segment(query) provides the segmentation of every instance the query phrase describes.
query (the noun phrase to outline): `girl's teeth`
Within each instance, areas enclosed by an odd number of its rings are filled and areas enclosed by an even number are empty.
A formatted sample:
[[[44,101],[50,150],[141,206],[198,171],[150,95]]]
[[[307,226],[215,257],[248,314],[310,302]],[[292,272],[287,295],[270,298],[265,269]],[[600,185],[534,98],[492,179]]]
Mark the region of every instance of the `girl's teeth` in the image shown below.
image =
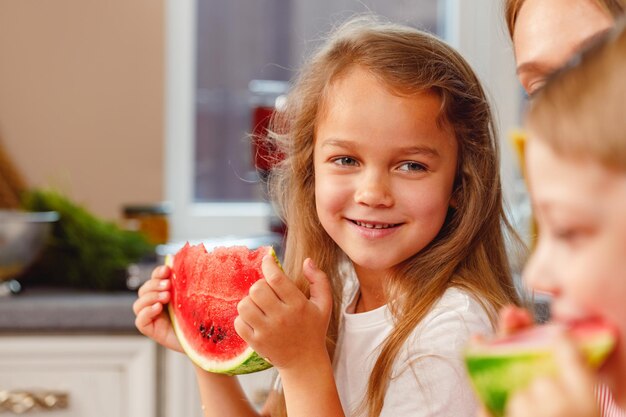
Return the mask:
[[[375,229],[384,229],[388,228],[393,226],[389,224],[371,224],[359,222],[356,222],[356,224],[362,227],[370,228]]]

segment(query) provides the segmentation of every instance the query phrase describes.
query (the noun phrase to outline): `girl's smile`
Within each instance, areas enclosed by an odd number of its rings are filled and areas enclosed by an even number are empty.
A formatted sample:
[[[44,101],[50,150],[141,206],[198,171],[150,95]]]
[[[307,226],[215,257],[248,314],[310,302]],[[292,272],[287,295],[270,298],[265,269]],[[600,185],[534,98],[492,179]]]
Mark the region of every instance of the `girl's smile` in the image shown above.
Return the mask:
[[[361,221],[348,219],[357,229],[361,236],[367,239],[374,239],[383,238],[391,235],[395,233],[402,225],[402,223],[385,223],[370,221]]]
[[[457,141],[453,131],[438,118],[442,100],[434,92],[425,91],[406,97],[393,92],[377,78],[361,67],[356,67],[334,80],[328,90],[316,128],[314,155],[316,207],[320,221],[325,230],[354,263],[357,272],[367,270],[378,276],[424,249],[438,234],[445,220],[450,204],[457,163]]]

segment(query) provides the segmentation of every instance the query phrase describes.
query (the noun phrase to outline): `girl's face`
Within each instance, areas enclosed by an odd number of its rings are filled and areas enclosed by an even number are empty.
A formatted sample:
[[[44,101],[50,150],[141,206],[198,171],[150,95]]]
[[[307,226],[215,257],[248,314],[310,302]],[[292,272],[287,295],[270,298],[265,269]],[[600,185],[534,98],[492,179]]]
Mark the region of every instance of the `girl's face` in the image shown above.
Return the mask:
[[[357,67],[333,82],[316,126],[316,140],[314,150],[315,190],[317,212],[322,225],[331,237],[354,263],[357,274],[384,272],[420,251],[434,239],[444,222],[451,198],[457,163],[457,141],[451,129],[437,126],[436,120],[442,102],[436,94],[425,92],[411,98],[394,95],[379,81],[364,69]]]
[[[617,394],[616,387],[622,387],[621,398],[626,401],[626,349],[624,337],[626,330],[626,172],[610,170],[590,158],[576,159],[559,156],[547,145],[539,139],[530,139],[527,150],[527,173],[535,217],[540,231],[536,248],[529,261],[523,277],[532,288],[552,295],[552,314],[555,321],[563,321],[599,317],[614,324],[619,330],[618,347],[603,369],[607,381]]]
[[[574,53],[594,36],[610,28],[613,23],[612,18],[606,13],[592,0],[525,0],[518,14],[513,37],[514,48],[517,64],[517,70],[520,81],[526,91],[532,93],[542,86],[547,76],[566,62]]]

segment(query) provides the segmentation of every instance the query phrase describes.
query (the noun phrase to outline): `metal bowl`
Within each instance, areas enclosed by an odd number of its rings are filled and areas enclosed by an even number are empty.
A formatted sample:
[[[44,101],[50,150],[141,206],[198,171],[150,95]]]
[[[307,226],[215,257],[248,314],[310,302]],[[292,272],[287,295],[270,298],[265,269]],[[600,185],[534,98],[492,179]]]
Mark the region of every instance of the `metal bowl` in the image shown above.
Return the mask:
[[[12,280],[24,272],[37,257],[43,248],[51,231],[52,223],[58,220],[59,216],[57,212],[29,212],[13,210],[0,210],[0,282]]]

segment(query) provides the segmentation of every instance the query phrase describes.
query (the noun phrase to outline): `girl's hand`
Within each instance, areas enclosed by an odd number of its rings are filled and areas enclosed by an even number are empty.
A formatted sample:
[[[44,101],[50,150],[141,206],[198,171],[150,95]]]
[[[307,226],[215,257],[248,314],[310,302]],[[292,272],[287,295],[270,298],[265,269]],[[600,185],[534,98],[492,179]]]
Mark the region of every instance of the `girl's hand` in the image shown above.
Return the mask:
[[[506,417],[598,417],[599,413],[594,393],[594,377],[584,362],[573,343],[564,336],[559,342],[555,351],[556,359],[559,366],[559,376],[552,378],[542,378],[533,382],[529,388],[514,395],[508,402],[506,413]]]
[[[138,290],[138,298],[133,305],[133,310],[136,316],[135,325],[140,332],[165,347],[180,352],[184,352],[175,334],[168,315],[165,311],[164,307],[170,300],[170,281],[171,271],[169,267],[165,266],[159,266],[153,270],[150,280],[146,281]]]
[[[235,330],[258,354],[266,358],[279,370],[298,367],[305,363],[314,363],[325,358],[328,362],[328,355],[325,342],[332,306],[332,298],[330,286],[326,274],[317,268],[310,258],[304,261],[303,272],[310,283],[310,299],[306,297],[278,266],[271,255],[263,258],[262,269],[266,279],[257,281],[249,290],[249,295],[238,304],[239,315],[235,320]]]

